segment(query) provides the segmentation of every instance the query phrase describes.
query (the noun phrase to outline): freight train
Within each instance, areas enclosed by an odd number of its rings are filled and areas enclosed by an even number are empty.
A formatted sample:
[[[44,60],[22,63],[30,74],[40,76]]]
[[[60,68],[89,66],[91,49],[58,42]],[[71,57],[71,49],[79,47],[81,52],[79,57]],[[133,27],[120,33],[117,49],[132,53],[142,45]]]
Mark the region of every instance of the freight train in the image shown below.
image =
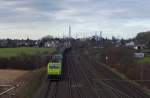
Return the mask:
[[[48,64],[47,69],[48,75],[48,79],[53,80],[58,80],[62,79],[63,74],[62,71],[63,73],[62,68],[63,63],[62,65],[63,58],[62,54],[56,54],[52,56],[51,59]]]

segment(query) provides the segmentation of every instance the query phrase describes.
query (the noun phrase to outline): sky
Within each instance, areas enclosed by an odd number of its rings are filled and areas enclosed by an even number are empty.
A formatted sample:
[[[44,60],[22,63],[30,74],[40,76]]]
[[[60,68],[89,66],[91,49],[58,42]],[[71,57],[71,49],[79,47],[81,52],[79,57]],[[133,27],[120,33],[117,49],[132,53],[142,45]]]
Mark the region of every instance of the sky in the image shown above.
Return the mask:
[[[47,35],[51,35],[55,37],[59,37],[68,36],[68,29],[70,24],[72,31],[72,37],[86,37],[91,36],[97,34],[98,36],[100,31],[102,31],[103,38],[104,37],[112,38],[110,37],[114,36],[121,38],[130,38],[135,37],[137,33],[150,30],[150,15],[149,11],[150,7],[150,0],[0,0],[0,38],[9,38],[16,39],[14,38],[23,39],[29,38],[32,39],[38,39],[42,37]]]

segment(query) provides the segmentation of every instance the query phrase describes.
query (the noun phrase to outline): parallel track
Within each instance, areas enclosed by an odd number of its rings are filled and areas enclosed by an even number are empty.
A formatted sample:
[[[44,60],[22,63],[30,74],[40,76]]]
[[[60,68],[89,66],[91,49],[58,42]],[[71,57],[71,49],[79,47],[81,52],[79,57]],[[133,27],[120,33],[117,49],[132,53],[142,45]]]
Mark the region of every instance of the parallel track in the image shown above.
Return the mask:
[[[111,98],[114,94],[114,97],[112,98],[121,98],[119,97],[124,98],[149,98],[149,96],[145,94],[144,89],[143,91],[140,87],[136,87],[138,86],[132,84],[126,80],[122,80],[121,78],[109,70],[104,66],[97,63],[96,61],[92,60],[92,58],[89,59],[88,57],[84,55],[84,56],[80,54],[79,58],[81,58],[78,60],[82,60],[79,62],[83,62],[82,64],[84,65],[85,71],[88,73],[86,74],[92,75],[92,77],[94,80],[99,79],[97,80],[98,84],[99,84],[103,86],[108,89],[105,92],[107,92],[102,98],[107,95],[111,94]],[[116,80],[121,80],[123,81],[111,81],[111,79]],[[106,80],[104,82],[103,80],[104,78]],[[108,78],[109,80],[110,81],[106,81]],[[88,63],[85,62],[89,61],[88,62]],[[88,66],[88,67],[85,66],[89,65]],[[100,87],[99,88],[100,89],[102,90]],[[96,87],[98,88],[98,86]],[[104,92],[104,88],[103,90]]]
[[[144,91],[132,84],[126,81],[111,81],[111,79],[118,80],[122,80],[118,76],[111,72],[106,68],[95,62],[91,59],[90,59],[83,54],[82,53],[78,53],[68,52],[64,57],[64,69],[65,71],[64,76],[65,74],[64,80],[60,81],[49,81],[44,87],[44,88],[40,91],[45,90],[45,93],[43,93],[44,97],[40,97],[41,93],[39,93],[39,97],[38,96],[38,95],[35,97],[34,98],[150,98],[150,97],[145,94]],[[108,79],[109,81],[106,80]]]

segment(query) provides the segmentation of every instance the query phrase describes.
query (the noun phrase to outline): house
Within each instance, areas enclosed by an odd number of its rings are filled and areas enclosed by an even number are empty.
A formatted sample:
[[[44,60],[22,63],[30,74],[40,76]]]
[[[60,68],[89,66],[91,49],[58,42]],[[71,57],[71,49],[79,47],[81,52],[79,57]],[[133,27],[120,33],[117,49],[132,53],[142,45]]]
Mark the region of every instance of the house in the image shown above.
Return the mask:
[[[136,50],[140,50],[145,48],[145,45],[141,44],[137,44],[139,45],[135,45],[134,48]]]
[[[1,48],[8,47],[8,41],[6,40],[1,40],[0,42],[0,46]]]
[[[44,47],[48,47],[47,48],[51,47],[55,48],[57,46],[55,41],[48,41],[44,43]]]
[[[125,46],[130,47],[134,47],[135,45],[134,41],[132,41],[125,44],[127,45]]]

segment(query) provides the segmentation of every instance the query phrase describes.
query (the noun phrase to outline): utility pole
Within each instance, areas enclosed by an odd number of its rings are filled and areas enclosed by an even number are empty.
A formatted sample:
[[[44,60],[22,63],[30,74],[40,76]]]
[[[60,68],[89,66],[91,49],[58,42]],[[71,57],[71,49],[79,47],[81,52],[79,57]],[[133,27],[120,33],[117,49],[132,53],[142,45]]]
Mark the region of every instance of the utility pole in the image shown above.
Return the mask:
[[[95,32],[95,38],[97,36],[97,32]]]
[[[71,43],[70,40],[71,42],[71,26],[69,24],[69,34],[68,38],[69,36],[68,41],[68,45],[66,46],[70,47]]]
[[[100,31],[99,42],[99,47],[101,47],[102,43],[102,31]]]
[[[76,33],[76,40],[78,38],[77,31]]]
[[[100,40],[102,37],[102,33],[104,32],[100,31]]]
[[[97,32],[95,32],[95,34],[96,46],[98,43],[98,39]]]
[[[71,26],[69,26],[69,40],[71,37]]]
[[[65,38],[64,31],[63,33],[63,40]]]

